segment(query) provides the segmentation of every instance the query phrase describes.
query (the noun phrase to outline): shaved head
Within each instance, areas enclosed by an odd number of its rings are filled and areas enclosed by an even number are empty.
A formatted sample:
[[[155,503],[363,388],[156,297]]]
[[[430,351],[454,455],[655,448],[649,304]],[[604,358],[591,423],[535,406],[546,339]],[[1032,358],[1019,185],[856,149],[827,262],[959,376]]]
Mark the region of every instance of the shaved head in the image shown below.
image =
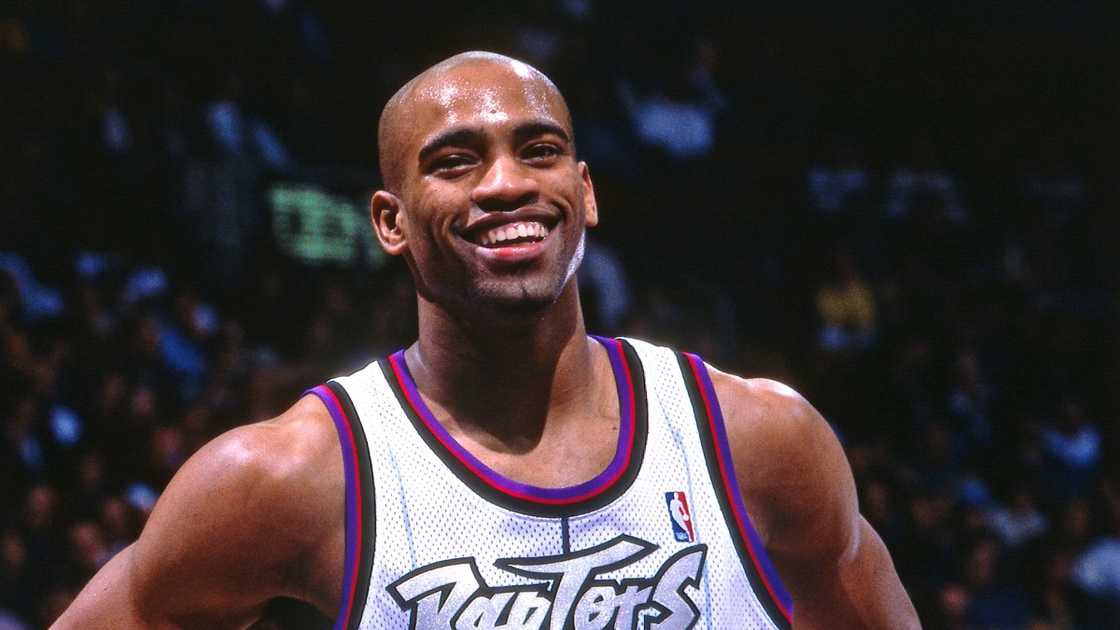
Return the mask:
[[[448,109],[460,98],[463,87],[483,81],[495,71],[504,74],[524,85],[528,98],[547,101],[556,111],[565,127],[569,137],[573,137],[571,120],[567,105],[559,91],[550,79],[537,69],[511,57],[484,51],[470,51],[455,55],[428,68],[402,86],[387,102],[381,114],[378,130],[379,164],[385,190],[397,194],[400,190],[404,175],[406,162],[412,158],[407,151],[416,111],[421,106],[434,106]]]
[[[524,317],[555,304],[562,294],[575,292],[573,273],[581,258],[585,230],[599,221],[589,167],[576,158],[569,109],[556,87],[544,74],[520,61],[492,53],[468,52],[450,58],[420,73],[397,92],[386,105],[379,122],[379,158],[384,186],[370,197],[370,220],[386,253],[403,257],[413,275],[422,312],[456,313],[456,317],[475,317],[481,308],[492,315]]]

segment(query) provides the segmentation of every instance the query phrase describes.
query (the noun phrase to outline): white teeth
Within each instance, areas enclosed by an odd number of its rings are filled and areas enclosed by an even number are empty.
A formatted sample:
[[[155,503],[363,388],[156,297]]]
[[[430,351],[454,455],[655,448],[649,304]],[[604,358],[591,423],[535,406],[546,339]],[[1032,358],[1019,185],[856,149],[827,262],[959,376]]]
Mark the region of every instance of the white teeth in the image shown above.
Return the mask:
[[[484,246],[490,246],[504,241],[530,237],[543,238],[548,235],[549,231],[547,227],[536,221],[523,222],[496,227],[479,235],[479,243]]]

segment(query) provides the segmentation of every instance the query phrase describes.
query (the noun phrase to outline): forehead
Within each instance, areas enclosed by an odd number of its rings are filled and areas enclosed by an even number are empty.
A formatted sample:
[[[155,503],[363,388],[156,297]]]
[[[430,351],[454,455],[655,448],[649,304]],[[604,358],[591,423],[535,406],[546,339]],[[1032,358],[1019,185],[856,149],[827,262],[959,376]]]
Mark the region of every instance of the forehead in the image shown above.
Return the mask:
[[[508,63],[480,62],[460,65],[425,78],[413,90],[409,110],[413,141],[418,142],[449,127],[463,125],[482,127],[497,126],[528,118],[549,120],[570,131],[570,123],[566,105],[554,86],[526,64],[512,60]]]

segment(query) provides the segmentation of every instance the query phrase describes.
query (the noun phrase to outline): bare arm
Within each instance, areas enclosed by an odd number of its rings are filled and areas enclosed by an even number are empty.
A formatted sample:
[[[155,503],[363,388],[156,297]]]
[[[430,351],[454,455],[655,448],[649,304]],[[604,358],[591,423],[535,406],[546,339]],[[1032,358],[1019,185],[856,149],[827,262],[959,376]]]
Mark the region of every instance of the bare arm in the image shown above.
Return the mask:
[[[53,627],[61,629],[204,628],[244,628],[257,619],[270,599],[283,596],[310,602],[331,617],[340,596],[343,536],[342,464],[333,430],[319,401],[304,399],[277,420],[234,429],[205,446],[184,465],[163,493],[139,539],[102,568]]]
[[[880,537],[859,513],[855,483],[841,445],[821,415],[795,391],[777,382],[760,379],[746,380],[712,370],[712,375],[724,412],[740,486],[751,518],[794,601],[794,626],[799,630],[832,628],[905,629],[920,627],[916,612],[898,577],[889,554]]]

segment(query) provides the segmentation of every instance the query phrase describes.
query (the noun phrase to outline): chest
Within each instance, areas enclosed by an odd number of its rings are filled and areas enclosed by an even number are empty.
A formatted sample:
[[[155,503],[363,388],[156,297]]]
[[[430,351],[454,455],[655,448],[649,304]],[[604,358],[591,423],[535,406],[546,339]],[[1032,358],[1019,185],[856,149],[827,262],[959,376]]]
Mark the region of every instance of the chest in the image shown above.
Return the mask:
[[[592,417],[579,419],[545,435],[537,442],[519,447],[507,445],[495,448],[461,433],[452,432],[455,441],[491,470],[505,478],[524,484],[548,488],[560,488],[578,485],[594,478],[610,466],[620,449],[619,418]]]

